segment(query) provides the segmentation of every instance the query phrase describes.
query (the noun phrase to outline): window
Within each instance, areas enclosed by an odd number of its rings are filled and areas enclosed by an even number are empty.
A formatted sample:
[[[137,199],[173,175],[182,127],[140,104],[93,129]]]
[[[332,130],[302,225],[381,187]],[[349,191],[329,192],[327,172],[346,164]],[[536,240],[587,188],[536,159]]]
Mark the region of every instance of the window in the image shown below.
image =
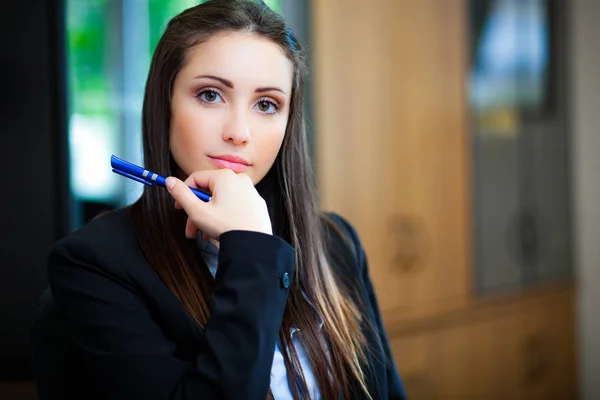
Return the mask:
[[[114,154],[134,163],[142,164],[141,137],[141,114],[144,87],[152,53],[169,20],[178,13],[201,2],[196,0],[66,0],[68,70],[70,171],[70,183],[74,201],[73,220],[76,227],[93,217],[99,211],[132,203],[140,196],[143,186],[112,173],[109,163],[110,155]],[[267,0],[266,4],[277,12],[281,11],[280,0]]]

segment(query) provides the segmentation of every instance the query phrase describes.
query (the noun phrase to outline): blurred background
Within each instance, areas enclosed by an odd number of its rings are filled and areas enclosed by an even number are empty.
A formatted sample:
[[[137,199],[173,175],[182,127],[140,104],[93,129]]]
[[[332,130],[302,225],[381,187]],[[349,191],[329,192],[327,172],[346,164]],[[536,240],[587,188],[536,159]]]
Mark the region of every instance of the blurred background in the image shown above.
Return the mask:
[[[306,105],[311,145],[323,208],[341,213],[356,226],[367,252],[371,273],[398,368],[410,399],[600,399],[600,202],[599,160],[600,146],[600,1],[593,0],[270,0],[265,3],[285,17],[305,45],[311,71]],[[2,191],[0,257],[0,399],[35,399],[29,356],[29,329],[36,313],[38,297],[47,285],[45,258],[53,242],[81,226],[100,212],[132,203],[141,195],[141,185],[114,175],[108,165],[111,153],[141,164],[140,118],[144,86],[152,52],[169,19],[199,0],[10,0],[0,4],[0,31],[4,49],[0,53],[0,112]]]

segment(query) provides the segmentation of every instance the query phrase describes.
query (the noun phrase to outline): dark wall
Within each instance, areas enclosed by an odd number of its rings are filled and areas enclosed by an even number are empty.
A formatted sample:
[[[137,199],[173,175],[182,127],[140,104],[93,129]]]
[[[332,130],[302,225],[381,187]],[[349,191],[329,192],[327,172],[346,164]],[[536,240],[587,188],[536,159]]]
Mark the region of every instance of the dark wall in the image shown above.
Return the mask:
[[[68,231],[68,170],[64,67],[64,0],[32,0],[22,1],[10,0],[0,4],[0,37],[3,43],[0,52],[0,169],[2,178],[0,205],[0,380],[31,379],[29,352],[29,330],[36,312],[38,296],[47,285],[45,259],[52,243]]]

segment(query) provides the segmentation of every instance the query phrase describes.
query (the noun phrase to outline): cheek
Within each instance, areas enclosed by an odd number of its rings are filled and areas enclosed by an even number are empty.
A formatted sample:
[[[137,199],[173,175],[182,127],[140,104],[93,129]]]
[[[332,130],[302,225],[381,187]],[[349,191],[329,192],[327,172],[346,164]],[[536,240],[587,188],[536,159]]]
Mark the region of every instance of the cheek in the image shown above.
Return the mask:
[[[265,144],[265,149],[269,154],[266,156],[269,157],[273,160],[275,159],[278,153],[283,141],[285,132],[278,132],[278,133],[269,138]]]
[[[261,159],[265,161],[264,166],[266,171],[263,171],[266,173],[270,169],[276,158],[282,145],[285,133],[285,128],[279,129],[269,132],[269,134],[263,136],[261,142],[259,146]]]
[[[199,107],[195,108],[185,102],[178,102],[173,105],[173,109],[171,125],[170,140],[172,144],[177,146],[181,144],[188,145],[193,143],[198,140],[200,132],[204,130],[202,125],[206,120],[202,118]]]
[[[204,117],[202,108],[190,106],[174,104],[174,109],[172,115],[169,140],[171,152],[176,162],[184,172],[189,173],[191,169],[197,168],[197,161],[203,156],[208,145],[209,140],[208,133],[214,130],[214,119]]]

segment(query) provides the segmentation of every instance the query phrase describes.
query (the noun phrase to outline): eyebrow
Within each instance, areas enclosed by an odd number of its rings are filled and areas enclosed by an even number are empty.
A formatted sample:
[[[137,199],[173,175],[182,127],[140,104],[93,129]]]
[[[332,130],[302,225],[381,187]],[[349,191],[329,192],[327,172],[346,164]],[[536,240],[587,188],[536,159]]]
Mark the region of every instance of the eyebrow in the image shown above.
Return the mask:
[[[227,87],[232,89],[234,88],[234,84],[230,81],[226,79],[217,76],[211,75],[200,75],[193,78],[195,79],[199,79],[203,78],[215,80],[220,82]],[[262,93],[270,91],[278,91],[284,94],[286,93],[281,89],[273,86],[274,87],[263,87],[255,89],[255,93]]]

